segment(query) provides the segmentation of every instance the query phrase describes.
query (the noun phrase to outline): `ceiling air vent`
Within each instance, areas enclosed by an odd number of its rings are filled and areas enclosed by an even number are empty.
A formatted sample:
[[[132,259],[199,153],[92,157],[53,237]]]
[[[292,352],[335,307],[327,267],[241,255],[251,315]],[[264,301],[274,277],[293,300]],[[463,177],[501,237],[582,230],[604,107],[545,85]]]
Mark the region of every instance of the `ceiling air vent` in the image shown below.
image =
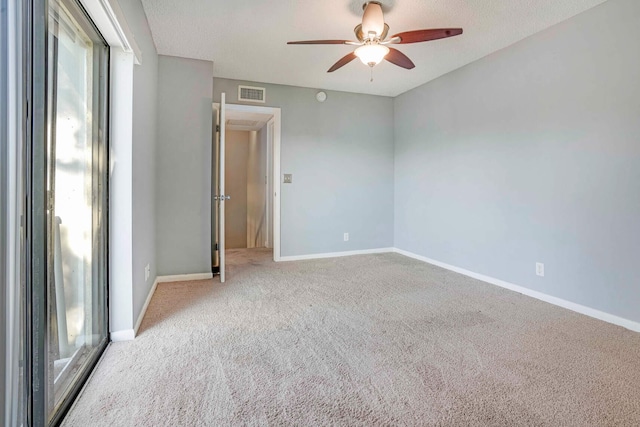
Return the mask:
[[[253,127],[258,125],[260,123],[257,121],[248,120],[234,119],[230,119],[225,122],[229,126],[249,127]]]
[[[238,86],[238,100],[241,101],[260,103],[266,103],[266,90],[265,88],[246,86]]]

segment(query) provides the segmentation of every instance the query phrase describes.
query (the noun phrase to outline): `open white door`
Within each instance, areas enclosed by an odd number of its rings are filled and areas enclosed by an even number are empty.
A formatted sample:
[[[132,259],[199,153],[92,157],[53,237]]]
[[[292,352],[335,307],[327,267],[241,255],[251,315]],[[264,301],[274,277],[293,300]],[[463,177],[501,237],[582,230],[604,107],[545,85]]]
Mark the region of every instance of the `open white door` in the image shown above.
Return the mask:
[[[220,281],[225,282],[225,201],[230,199],[230,196],[225,195],[225,124],[226,126],[225,110],[226,94],[222,92],[219,113],[219,143],[218,152],[219,156],[218,161],[218,187],[217,192],[218,224],[218,242],[219,264]]]
[[[225,108],[226,96],[223,92],[220,99],[220,104],[217,108],[218,112],[218,116],[216,121],[217,139],[216,155],[217,186],[214,190],[215,194],[213,198],[216,203],[217,219],[213,225],[217,232],[215,237],[217,242],[214,249],[217,249],[219,271],[220,273],[220,282],[225,282],[224,229],[224,209],[225,201],[232,197],[224,194],[224,173],[225,151],[225,126],[226,122],[225,115]]]

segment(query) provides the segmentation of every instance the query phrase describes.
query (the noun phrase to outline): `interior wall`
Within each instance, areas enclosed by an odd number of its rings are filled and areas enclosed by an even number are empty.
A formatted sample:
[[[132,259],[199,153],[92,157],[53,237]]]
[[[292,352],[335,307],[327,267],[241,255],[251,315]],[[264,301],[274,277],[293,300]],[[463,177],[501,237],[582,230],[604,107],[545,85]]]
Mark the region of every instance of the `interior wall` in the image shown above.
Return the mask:
[[[640,246],[640,87],[637,82],[640,59],[638,52],[640,3],[635,0],[612,0],[394,99],[395,122],[395,246],[429,258],[639,322],[640,290],[636,271]],[[545,278],[535,275],[535,262],[545,263]]]
[[[249,141],[249,146],[247,170],[247,224],[246,247],[251,248],[265,247],[266,231],[268,227],[266,211],[267,157],[267,124],[261,130],[251,132],[251,137]]]
[[[289,256],[391,247],[393,243],[393,175],[393,98],[333,91],[327,91],[328,99],[320,104],[315,97],[317,90],[307,88],[214,78],[214,101],[219,102],[221,93],[226,92],[227,103],[257,105],[238,101],[237,94],[239,84],[266,87],[266,106],[281,108],[281,172],[293,175],[293,184],[281,184],[281,256]],[[351,239],[345,243],[342,235],[347,231]]]
[[[250,147],[250,131],[227,131],[225,149],[225,194],[230,195],[231,199],[224,202],[225,208],[225,247],[230,249],[247,247],[247,219],[248,197],[248,167]]]
[[[212,98],[213,62],[159,55],[158,63],[158,125],[156,163],[156,240],[157,244],[156,261],[158,275],[209,273],[211,269],[210,224],[212,121]]]
[[[119,3],[129,26],[142,53],[141,65],[134,65],[133,76],[133,136],[132,157],[133,161],[132,178],[133,233],[132,254],[133,287],[132,291],[133,305],[133,320],[138,319],[156,276],[156,250],[155,167],[157,134],[158,82],[158,57],[144,10],[139,0],[134,0]],[[145,281],[145,268],[148,263],[150,267],[150,277]]]

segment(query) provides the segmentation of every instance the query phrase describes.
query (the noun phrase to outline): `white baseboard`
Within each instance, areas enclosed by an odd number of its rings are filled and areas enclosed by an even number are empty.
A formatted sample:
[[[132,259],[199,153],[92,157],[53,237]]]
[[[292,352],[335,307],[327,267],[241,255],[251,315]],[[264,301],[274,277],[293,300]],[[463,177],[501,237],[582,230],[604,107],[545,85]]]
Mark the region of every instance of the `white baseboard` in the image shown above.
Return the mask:
[[[199,273],[197,274],[171,275],[165,276],[160,276],[156,277],[147,297],[144,305],[137,319],[134,329],[115,331],[110,333],[111,342],[116,342],[133,340],[137,335],[141,324],[153,296],[159,283],[204,280],[212,278],[212,273]]]
[[[307,260],[339,257],[370,254],[385,253],[394,252],[394,248],[378,248],[374,249],[359,250],[340,252],[326,253],[312,254],[293,256],[286,256],[280,257],[280,261],[292,261]]]
[[[137,336],[139,328],[145,315],[151,300],[159,282],[157,277],[156,277],[143,307],[139,315],[134,328],[134,335]]]
[[[635,332],[640,332],[640,323],[598,310],[527,288],[487,276],[450,265],[407,251],[396,248],[392,248],[394,252],[467,276],[491,284],[517,292],[537,299],[575,312],[626,328]]]
[[[129,330],[114,331],[110,333],[110,340],[113,342],[129,341],[134,339],[135,337],[135,333],[134,329],[127,329]]]
[[[156,280],[159,283],[173,282],[194,281],[211,279],[213,277],[212,273],[197,273],[195,274],[169,275],[165,276],[158,276]]]

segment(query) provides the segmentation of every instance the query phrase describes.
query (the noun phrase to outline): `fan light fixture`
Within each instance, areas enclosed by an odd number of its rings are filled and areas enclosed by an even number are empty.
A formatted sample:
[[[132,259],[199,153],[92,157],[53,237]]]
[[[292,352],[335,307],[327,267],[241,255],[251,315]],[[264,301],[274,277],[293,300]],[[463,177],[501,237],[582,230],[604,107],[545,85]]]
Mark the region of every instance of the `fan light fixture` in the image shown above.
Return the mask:
[[[334,39],[325,40],[291,41],[287,44],[298,45],[344,45],[357,46],[358,48],[339,59],[327,72],[331,73],[341,68],[357,58],[364,64],[369,66],[373,80],[373,68],[383,60],[410,71],[416,66],[402,51],[386,45],[426,42],[456,36],[463,33],[462,28],[448,28],[426,29],[401,32],[388,38],[389,27],[384,21],[384,15],[380,1],[372,0],[366,2],[363,6],[364,11],[361,23],[354,28],[354,33],[358,41]],[[385,2],[393,3],[393,0],[385,0]]]
[[[363,64],[373,67],[382,61],[387,54],[389,53],[390,49],[384,45],[376,44],[367,44],[360,47],[355,50],[355,55],[361,60]]]

